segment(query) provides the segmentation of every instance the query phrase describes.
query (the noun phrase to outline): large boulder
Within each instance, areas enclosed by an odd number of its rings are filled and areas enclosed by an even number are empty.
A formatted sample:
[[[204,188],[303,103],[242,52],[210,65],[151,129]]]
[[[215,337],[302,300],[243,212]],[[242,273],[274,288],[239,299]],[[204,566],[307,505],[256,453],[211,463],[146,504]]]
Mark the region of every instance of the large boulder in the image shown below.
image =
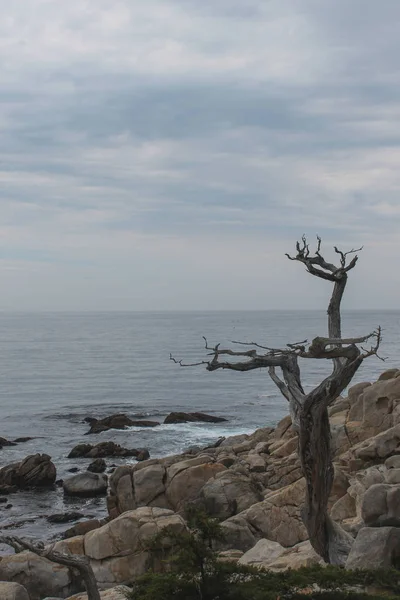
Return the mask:
[[[133,420],[125,414],[115,414],[98,420],[93,418],[87,420],[90,424],[90,429],[86,434],[96,434],[113,429],[125,429],[128,427],[154,427],[159,425],[160,423],[155,421],[141,420]]]
[[[201,490],[200,497],[208,514],[222,519],[226,519],[248,508],[252,505],[262,500],[262,495],[259,487],[247,476],[230,469],[217,474],[215,478],[208,480]]]
[[[346,428],[351,445],[363,441],[389,429],[400,423],[400,376],[400,372],[395,370],[389,370],[378,381],[371,385],[366,383],[358,384],[349,390],[349,398],[351,401],[351,407],[348,416],[348,420]]]
[[[25,551],[14,555],[5,555],[0,558],[0,580],[17,583],[25,587],[29,594],[30,600],[41,600],[47,596],[64,598],[83,589],[82,580],[66,567],[54,563],[33,553]]]
[[[166,497],[171,507],[177,511],[184,511],[188,503],[193,502],[199,499],[202,488],[209,480],[215,478],[218,473],[226,470],[225,466],[219,463],[214,463],[211,457],[205,456],[187,460],[177,463],[167,469],[167,476]]]
[[[10,582],[0,582],[0,596],[1,600],[30,600],[26,588],[18,583]]]
[[[186,531],[185,521],[178,515],[169,510],[164,509],[143,507],[133,511],[126,512],[102,527],[85,535],[84,542],[85,553],[90,559],[99,587],[104,588],[115,586],[116,584],[129,582],[143,574],[150,568],[157,570],[162,568],[162,560],[158,561],[151,554],[148,549],[148,541],[165,528],[170,528],[176,533]],[[171,543],[166,539],[163,548],[166,555]]]
[[[149,461],[131,467],[127,466],[120,467],[112,474],[110,482],[110,495],[107,500],[109,513],[112,519],[127,510],[132,510],[142,506],[148,506],[171,509],[175,511],[184,511],[187,503],[198,501],[203,487],[209,480],[215,478],[218,473],[227,470],[224,465],[215,461],[208,453],[193,458],[171,457],[164,459]]]
[[[0,469],[0,486],[15,486],[20,489],[35,487],[45,487],[52,486],[56,479],[56,466],[51,462],[51,457],[46,454],[37,454],[28,456],[20,462],[8,465]]]
[[[346,563],[346,569],[356,569],[360,568],[367,569],[390,568],[397,564],[400,557],[400,528],[392,527],[365,527],[360,530],[352,547]]]
[[[400,484],[396,485],[384,484],[380,483],[371,486],[365,493],[363,498],[361,515],[366,525],[373,527],[386,526],[400,526]]]
[[[210,415],[200,412],[187,413],[183,412],[172,412],[164,419],[164,424],[176,424],[190,422],[197,422],[216,423],[225,422],[228,420],[225,418]]]
[[[108,485],[108,480],[107,475],[88,472],[84,472],[71,477],[63,481],[63,485],[64,493],[69,496],[92,497],[106,494]]]
[[[268,569],[275,571],[285,571],[289,569],[299,569],[303,567],[310,567],[314,565],[323,565],[325,564],[323,560],[315,551],[308,540],[307,540],[289,548],[288,548],[274,560],[269,563]]]
[[[252,548],[242,555],[238,562],[240,564],[260,567],[264,568],[267,567],[285,552],[285,548],[278,543],[278,542],[262,538]]]
[[[287,548],[307,539],[308,535],[301,518],[301,507],[304,502],[305,486],[305,480],[301,479],[293,484],[274,492],[270,492],[263,501],[253,505],[248,509],[226,520],[221,524],[225,537],[225,547],[234,548],[246,551],[255,545],[258,539],[265,538],[277,542]]]

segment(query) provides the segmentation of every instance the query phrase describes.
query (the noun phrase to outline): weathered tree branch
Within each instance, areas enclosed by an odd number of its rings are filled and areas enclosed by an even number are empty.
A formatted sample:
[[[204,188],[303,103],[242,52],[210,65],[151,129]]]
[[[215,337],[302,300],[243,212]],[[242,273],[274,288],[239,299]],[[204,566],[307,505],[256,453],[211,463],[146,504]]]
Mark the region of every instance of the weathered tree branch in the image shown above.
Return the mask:
[[[88,596],[88,600],[101,600],[94,573],[89,560],[86,556],[79,556],[71,554],[62,553],[54,550],[54,544],[46,547],[42,542],[33,543],[21,538],[14,536],[0,536],[0,543],[6,544],[14,548],[15,552],[19,553],[25,550],[28,550],[36,554],[53,562],[78,570],[85,585]]]

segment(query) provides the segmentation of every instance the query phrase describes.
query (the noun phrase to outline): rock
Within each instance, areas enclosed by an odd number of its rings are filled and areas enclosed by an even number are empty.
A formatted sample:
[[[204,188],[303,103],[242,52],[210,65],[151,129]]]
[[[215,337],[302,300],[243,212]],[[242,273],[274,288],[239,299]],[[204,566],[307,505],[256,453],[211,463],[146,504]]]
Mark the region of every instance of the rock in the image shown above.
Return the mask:
[[[232,550],[228,550],[220,551],[218,554],[218,561],[222,562],[233,563],[237,563],[239,559],[243,556],[243,552],[239,550],[231,549]]]
[[[260,537],[250,526],[246,518],[240,513],[224,521],[221,525],[224,537],[224,541],[220,543],[220,547],[225,549],[237,549],[245,552],[254,546]]]
[[[396,469],[389,469],[386,475],[386,480],[388,484],[400,484],[400,468]]]
[[[385,461],[385,465],[387,469],[399,469],[400,467],[400,454],[398,454],[392,456]]]
[[[239,564],[262,567],[264,568],[274,561],[285,552],[285,548],[277,542],[263,538],[257,542],[255,546],[246,552],[239,560]]]
[[[17,583],[9,582],[0,582],[0,596],[1,600],[30,600],[26,588],[21,585]]]
[[[258,487],[245,475],[229,470],[217,474],[215,478],[208,480],[200,492],[200,497],[208,514],[221,519],[226,519],[248,508],[252,505],[262,500],[262,495]]]
[[[226,418],[218,417],[199,412],[188,413],[180,412],[172,412],[164,419],[164,424],[174,424],[190,422],[199,422],[216,423],[225,422],[228,420]]]
[[[330,514],[331,518],[336,521],[341,521],[352,518],[356,517],[357,512],[355,499],[348,494],[346,494],[338,499],[331,509]]]
[[[10,582],[18,583],[25,587],[29,595],[30,600],[40,600],[48,596],[55,596],[60,598],[64,598],[84,588],[81,581],[74,576],[67,567],[62,566],[52,562],[33,553],[25,551],[17,554],[2,556],[0,562],[0,580]]]
[[[397,425],[357,444],[350,449],[349,452],[341,457],[341,462],[351,465],[352,458],[358,460],[356,471],[365,466],[382,462],[391,456],[400,452],[400,424]],[[395,380],[400,382],[400,377]]]
[[[170,506],[176,511],[184,510],[188,503],[192,502],[199,499],[201,490],[207,481],[216,477],[217,474],[226,470],[226,467],[218,463],[212,463],[210,457],[199,457],[194,459],[177,463],[171,466],[167,471],[168,478],[165,495]],[[204,462],[198,464],[199,459]]]
[[[82,443],[77,445],[72,449],[67,458],[71,458],[86,457],[89,452],[94,446],[90,444],[86,444]]]
[[[99,420],[93,419],[90,422],[90,430],[86,434],[97,434],[101,432],[107,431],[110,429],[124,429],[128,427],[154,427],[159,425],[159,422],[143,420],[132,420],[125,414],[116,414]]]
[[[293,548],[288,548],[279,556],[275,560],[270,562],[267,568],[274,571],[285,571],[289,569],[299,569],[303,567],[309,567],[315,565],[323,565],[325,564],[321,557],[315,552],[308,540],[291,547]]]
[[[57,541],[54,545],[54,550],[63,553],[80,555],[84,555],[84,535],[79,535],[70,538]]]
[[[346,563],[346,569],[355,569],[359,568],[368,569],[373,569],[394,567],[397,564],[400,557],[400,528],[390,527],[365,527],[360,530],[352,547]]]
[[[85,535],[84,542],[85,553],[90,559],[99,587],[108,587],[131,580],[145,573],[153,565],[155,572],[163,568],[163,560],[158,561],[150,558],[146,542],[164,528],[169,527],[177,533],[185,531],[186,525],[181,517],[166,509],[142,507],[133,511],[127,511],[102,527]],[[164,547],[164,551],[167,556],[170,546],[167,538]]]
[[[123,457],[134,457],[138,460],[146,460],[150,457],[147,449],[127,449],[120,446],[120,445],[110,441],[111,442],[103,442],[96,445],[86,444],[79,444],[72,449],[67,458],[77,458],[81,457],[92,458]]]
[[[372,527],[385,526],[400,526],[400,485],[379,484],[375,484],[366,491],[363,498],[361,514],[365,524]]]
[[[165,486],[166,470],[161,464],[154,464],[133,473],[133,486],[135,497],[135,503],[138,507],[140,506],[151,505],[155,500],[158,497],[165,492]],[[118,490],[122,491],[122,485]]]
[[[76,473],[80,471],[81,470],[77,467],[73,467],[71,468],[66,470],[71,473]]]
[[[18,487],[15,485],[0,485],[0,495],[6,495],[17,492],[18,491]]]
[[[128,593],[131,592],[131,589],[124,585],[122,585],[100,592],[100,596],[101,600],[126,600]],[[88,597],[86,593],[81,594],[77,594],[66,599],[67,600],[88,600]]]
[[[104,459],[102,458],[98,458],[88,465],[87,470],[88,471],[95,473],[104,473],[106,469],[106,463]]]
[[[70,528],[66,530],[63,534],[64,539],[74,538],[78,536],[82,536],[89,532],[99,528],[104,525],[104,521],[101,521],[97,519],[89,519],[84,521],[77,523]]]
[[[12,442],[2,437],[0,437],[0,448],[6,446],[13,446],[17,444],[14,442]]]
[[[265,472],[266,468],[266,461],[258,454],[249,454],[246,459],[247,464],[248,462],[250,472]]]
[[[300,514],[301,508],[304,502],[305,486],[305,481],[302,479],[293,484],[267,495],[264,501],[253,505],[247,510],[241,513],[253,529],[259,532],[260,537],[264,537],[273,541],[277,541],[284,546],[292,546],[307,539],[307,533]]]
[[[34,439],[37,439],[33,437],[20,437],[12,441],[15,443],[25,443]]]
[[[67,523],[73,521],[75,521],[84,517],[83,513],[77,512],[67,512],[65,513],[58,513],[51,515],[47,516],[47,521],[51,523],[58,524]]]
[[[400,423],[400,377],[386,379],[379,380],[372,385],[367,386],[363,389],[358,397],[355,405],[350,409],[346,426],[351,445],[375,436],[379,433],[384,432]]]
[[[45,487],[52,486],[56,479],[56,469],[49,456],[45,454],[38,454],[28,456],[21,462],[8,465],[0,469],[0,486],[15,486],[19,489],[35,487]]]
[[[221,441],[220,447],[232,447],[249,440],[249,435],[247,434],[241,434],[237,435],[228,437],[222,442]]]
[[[0,497],[0,503],[6,503],[8,502],[7,498]]]
[[[389,369],[384,372],[378,377],[378,381],[383,381],[395,378],[399,372],[399,369],[393,368],[391,369]]]
[[[69,496],[93,497],[94,496],[106,494],[108,483],[108,479],[106,475],[87,472],[84,472],[64,480],[63,485],[64,493]]]

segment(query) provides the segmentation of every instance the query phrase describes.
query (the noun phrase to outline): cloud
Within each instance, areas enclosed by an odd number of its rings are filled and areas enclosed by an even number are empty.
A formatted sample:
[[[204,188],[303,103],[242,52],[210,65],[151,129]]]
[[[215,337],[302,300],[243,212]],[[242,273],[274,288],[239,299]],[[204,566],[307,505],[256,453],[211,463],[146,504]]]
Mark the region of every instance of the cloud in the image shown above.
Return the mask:
[[[0,254],[7,283],[0,307],[73,308],[98,306],[101,289],[101,308],[213,308],[203,290],[213,287],[215,308],[266,307],[308,305],[307,284],[302,273],[297,282],[303,291],[295,299],[290,295],[287,274],[293,271],[280,257],[303,232],[322,234],[327,242],[370,246],[369,265],[378,265],[383,256],[388,267],[399,253],[399,164],[398,37],[396,29],[400,8],[396,0],[333,1],[239,1],[149,0],[145,3],[93,1],[60,3],[53,0],[1,0],[0,53],[5,66],[0,75],[0,185]],[[376,290],[368,295],[359,283],[353,306],[379,306],[383,300]],[[269,295],[259,275],[276,280],[274,287],[282,291]],[[385,306],[397,306],[396,300],[387,297]],[[248,290],[258,290],[249,301]]]

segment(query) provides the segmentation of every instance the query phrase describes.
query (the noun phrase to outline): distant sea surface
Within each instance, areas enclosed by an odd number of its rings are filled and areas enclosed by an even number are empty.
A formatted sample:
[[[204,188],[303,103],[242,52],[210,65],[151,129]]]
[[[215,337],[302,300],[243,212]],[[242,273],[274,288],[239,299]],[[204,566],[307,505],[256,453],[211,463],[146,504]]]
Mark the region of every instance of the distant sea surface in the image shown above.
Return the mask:
[[[206,336],[210,344],[231,345],[232,339],[277,347],[326,334],[327,322],[325,312],[243,311],[238,312],[190,312],[0,313],[0,436],[9,439],[25,436],[35,437],[32,441],[0,450],[0,467],[37,452],[49,454],[56,466],[59,479],[69,476],[67,469],[76,466],[84,470],[90,461],[66,458],[70,450],[80,442],[96,443],[112,440],[128,448],[147,447],[153,458],[180,452],[189,446],[211,444],[219,437],[251,432],[259,427],[275,424],[289,412],[287,404],[270,380],[266,369],[243,373],[223,370],[210,373],[202,366],[182,368],[169,359],[170,353],[178,359],[193,363],[207,358],[202,336]],[[10,509],[0,505],[0,527],[26,535],[44,537],[56,534],[61,529],[47,524],[45,515],[68,510],[80,510],[96,516],[105,514],[105,500],[64,500],[62,490],[49,492],[27,492],[9,495]],[[383,329],[382,356],[388,357],[384,364],[374,357],[364,362],[353,381],[374,380],[383,370],[400,366],[400,311],[360,311],[343,313],[343,336],[364,335],[380,324]],[[228,422],[215,425],[205,424],[162,425],[151,429],[134,428],[87,436],[88,425],[82,421],[87,416],[99,418],[122,411],[130,416],[160,421],[171,411],[200,411],[227,418]],[[330,372],[329,361],[301,360],[304,388],[309,390]],[[108,464],[119,463],[113,459],[107,459]]]

